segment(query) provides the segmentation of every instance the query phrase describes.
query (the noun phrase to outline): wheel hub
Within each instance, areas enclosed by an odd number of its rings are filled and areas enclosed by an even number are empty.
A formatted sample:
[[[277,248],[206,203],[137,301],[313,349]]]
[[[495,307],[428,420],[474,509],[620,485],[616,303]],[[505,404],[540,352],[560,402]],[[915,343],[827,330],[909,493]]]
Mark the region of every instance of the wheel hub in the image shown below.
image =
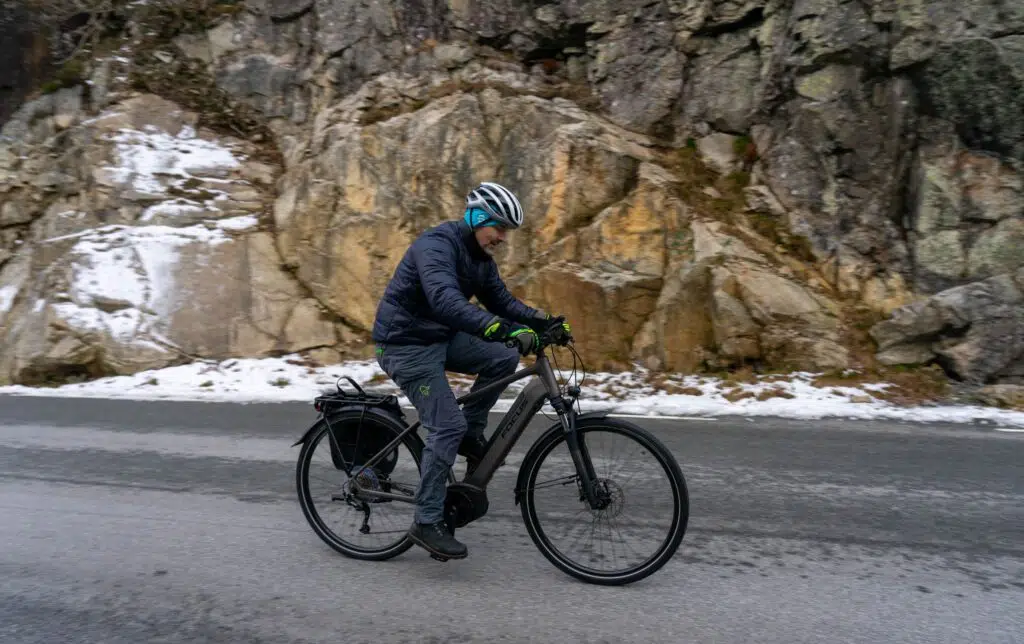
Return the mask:
[[[595,483],[596,491],[598,498],[598,507],[591,509],[592,514],[596,516],[601,515],[607,518],[612,518],[617,517],[621,513],[624,506],[624,492],[621,486],[613,481],[608,479],[598,479]]]

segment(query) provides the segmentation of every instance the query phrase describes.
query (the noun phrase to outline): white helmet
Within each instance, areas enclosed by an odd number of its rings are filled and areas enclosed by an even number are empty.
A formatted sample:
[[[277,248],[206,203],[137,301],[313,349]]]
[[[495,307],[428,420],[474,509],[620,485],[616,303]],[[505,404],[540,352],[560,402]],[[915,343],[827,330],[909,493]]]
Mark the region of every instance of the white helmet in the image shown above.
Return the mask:
[[[498,184],[490,182],[483,182],[469,193],[467,197],[467,208],[480,208],[488,213],[489,217],[500,224],[509,228],[517,228],[523,223],[523,210],[516,196],[506,188]]]

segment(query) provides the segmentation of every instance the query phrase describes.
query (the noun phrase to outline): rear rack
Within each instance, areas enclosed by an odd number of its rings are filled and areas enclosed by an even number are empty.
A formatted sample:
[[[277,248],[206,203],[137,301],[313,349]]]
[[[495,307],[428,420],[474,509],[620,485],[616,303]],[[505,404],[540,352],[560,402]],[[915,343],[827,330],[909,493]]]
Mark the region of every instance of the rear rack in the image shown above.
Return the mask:
[[[359,405],[384,407],[401,412],[397,396],[390,394],[377,394],[369,393],[360,387],[358,383],[348,376],[341,376],[336,383],[336,392],[324,393],[314,398],[313,406],[317,412],[324,413],[346,407]],[[348,380],[356,391],[353,393],[343,389],[340,383],[342,379]]]

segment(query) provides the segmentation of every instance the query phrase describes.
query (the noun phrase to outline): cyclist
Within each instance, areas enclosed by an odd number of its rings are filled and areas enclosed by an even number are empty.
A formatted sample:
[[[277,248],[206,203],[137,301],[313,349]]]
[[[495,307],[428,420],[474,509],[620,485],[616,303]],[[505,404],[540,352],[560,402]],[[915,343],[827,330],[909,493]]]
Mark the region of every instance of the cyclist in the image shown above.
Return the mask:
[[[515,372],[521,355],[529,355],[537,346],[537,331],[551,316],[518,300],[506,288],[493,257],[494,252],[523,221],[523,210],[515,194],[499,184],[485,181],[469,192],[463,218],[445,222],[423,232],[410,246],[399,263],[379,303],[372,332],[378,364],[409,398],[428,434],[421,462],[421,480],[417,490],[415,517],[409,532],[410,539],[431,553],[450,558],[467,557],[467,547],[452,536],[443,520],[447,473],[459,454],[465,456],[470,470],[478,464],[487,444],[483,436],[488,414],[502,392],[498,391],[460,409],[446,378],[445,370],[478,376],[471,390],[476,390]],[[468,301],[474,295],[487,311]],[[509,340],[516,341],[513,349],[504,345]]]

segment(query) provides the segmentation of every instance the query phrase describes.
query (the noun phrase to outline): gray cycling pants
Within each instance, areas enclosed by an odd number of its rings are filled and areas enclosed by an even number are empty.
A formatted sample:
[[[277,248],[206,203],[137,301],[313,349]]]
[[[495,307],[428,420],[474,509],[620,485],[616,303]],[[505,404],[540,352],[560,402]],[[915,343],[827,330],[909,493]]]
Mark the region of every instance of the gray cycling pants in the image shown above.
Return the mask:
[[[428,433],[421,462],[421,480],[416,495],[416,522],[426,524],[443,520],[447,473],[455,461],[459,444],[465,435],[480,436],[487,426],[488,413],[501,395],[500,389],[460,409],[444,371],[478,376],[470,391],[476,390],[513,373],[518,366],[519,354],[515,349],[496,342],[489,342],[459,331],[449,342],[426,345],[403,345],[383,344],[377,345],[377,361],[386,374],[398,385],[416,409],[421,423]]]

